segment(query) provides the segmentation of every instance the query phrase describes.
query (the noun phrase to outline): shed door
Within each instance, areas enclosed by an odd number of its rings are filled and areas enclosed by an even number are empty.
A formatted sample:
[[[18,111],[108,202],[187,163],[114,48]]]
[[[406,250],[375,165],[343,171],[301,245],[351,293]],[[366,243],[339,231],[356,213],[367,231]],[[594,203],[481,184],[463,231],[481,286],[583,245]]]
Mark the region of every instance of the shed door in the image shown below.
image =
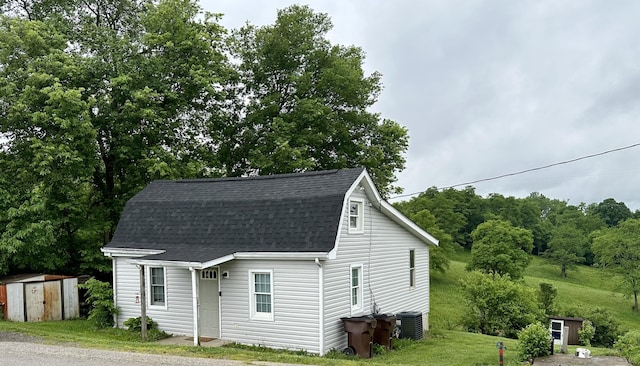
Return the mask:
[[[218,282],[219,278],[217,269],[210,268],[201,271],[199,286],[200,304],[200,334],[204,337],[219,338],[220,334],[219,323],[219,286]]]
[[[44,282],[44,309],[42,319],[43,321],[54,320],[62,320],[62,311],[61,288],[61,281],[50,281]]]
[[[33,283],[25,283],[25,288],[26,317],[27,322],[42,321],[43,319],[45,298],[44,295],[44,286],[43,282],[35,282]]]
[[[556,345],[561,345],[562,343],[563,332],[564,326],[564,321],[562,320],[551,320],[550,329],[552,338],[553,338],[555,346]]]
[[[6,285],[7,297],[7,316],[8,320],[20,322],[25,322],[24,311],[24,290],[23,283],[11,283]]]

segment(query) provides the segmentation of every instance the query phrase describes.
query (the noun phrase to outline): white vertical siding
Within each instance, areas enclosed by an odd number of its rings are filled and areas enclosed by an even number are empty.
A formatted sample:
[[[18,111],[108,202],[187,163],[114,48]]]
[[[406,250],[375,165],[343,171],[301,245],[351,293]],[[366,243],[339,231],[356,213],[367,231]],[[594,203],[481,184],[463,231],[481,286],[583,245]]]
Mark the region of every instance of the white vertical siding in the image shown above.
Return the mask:
[[[6,285],[7,299],[7,316],[8,320],[20,322],[24,322],[25,320],[24,283],[10,283]]]
[[[74,319],[80,317],[79,308],[79,297],[77,285],[79,280],[76,278],[69,278],[63,280],[63,288],[64,310],[64,319]]]
[[[157,322],[160,329],[176,335],[193,335],[193,315],[191,283],[191,274],[189,270],[180,268],[165,267],[167,309],[152,307],[147,307],[147,315]],[[120,310],[118,317],[118,326],[122,326],[127,319],[140,316],[140,304],[136,302],[136,296],[140,296],[140,285],[139,270],[134,264],[128,263],[129,258],[117,257],[117,265],[116,282],[118,287],[116,297],[116,304]]]
[[[312,261],[291,261],[235,260],[220,266],[220,272],[229,272],[229,277],[221,279],[220,286],[222,295],[220,304],[222,317],[221,339],[252,345],[261,345],[274,348],[305,350],[314,353],[319,353],[319,323],[318,266]],[[273,305],[274,321],[250,319],[250,284],[249,271],[273,271]]]
[[[373,312],[374,301],[382,313],[397,313],[403,311],[417,311],[428,314],[429,308],[429,254],[427,245],[376,209],[377,202],[370,202],[362,191],[357,190],[352,194],[353,198],[364,200],[364,231],[360,234],[348,234],[348,207],[345,208],[336,259],[325,261],[325,333],[324,352],[334,349],[340,350],[347,346],[347,339],[340,318],[345,317],[369,314]],[[349,265],[363,263],[363,311],[359,314],[351,314]],[[409,249],[415,249],[416,283],[414,289],[409,286]]]

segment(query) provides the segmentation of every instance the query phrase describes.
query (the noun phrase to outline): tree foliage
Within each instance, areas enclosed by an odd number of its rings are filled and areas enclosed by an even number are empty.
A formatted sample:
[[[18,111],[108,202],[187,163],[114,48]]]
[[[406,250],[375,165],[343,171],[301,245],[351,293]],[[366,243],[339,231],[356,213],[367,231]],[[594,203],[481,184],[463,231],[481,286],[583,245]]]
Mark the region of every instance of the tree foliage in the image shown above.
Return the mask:
[[[263,174],[367,166],[383,194],[394,191],[395,172],[403,169],[408,137],[405,128],[368,110],[375,102],[382,87],[379,74],[365,75],[362,69],[365,54],[360,48],[329,44],[325,34],[332,27],[328,16],[298,5],[280,11],[274,25],[259,27],[248,26],[230,35],[219,23],[219,16],[203,13],[195,2],[187,0],[161,0],[154,2],[139,0],[5,0],[0,2],[0,93],[0,273],[25,270],[75,273],[108,271],[111,265],[98,250],[109,241],[126,201],[153,180],[248,174]],[[238,63],[228,61],[231,54]]]
[[[515,338],[518,332],[529,324],[543,320],[544,314],[538,305],[534,291],[523,284],[511,280],[508,276],[492,275],[483,274],[478,272],[473,272],[461,282],[469,311],[464,320],[466,327],[471,331],[476,331],[484,334],[505,336]]]
[[[395,171],[403,170],[405,161],[402,155],[408,147],[407,130],[396,123],[367,110],[376,102],[382,87],[379,73],[365,74],[362,67],[365,57],[363,50],[357,47],[331,44],[326,35],[333,27],[329,15],[315,12],[307,6],[294,5],[279,11],[274,24],[260,27],[248,25],[234,32],[232,39],[232,53],[239,60],[240,98],[244,102],[237,113],[240,117],[221,143],[221,158],[228,175],[240,175],[255,171],[266,174],[363,166],[367,167],[383,196],[400,191],[391,184],[395,181]]]
[[[553,262],[560,266],[560,271],[561,277],[567,277],[567,269],[573,269],[576,265],[585,261],[584,255],[587,242],[586,236],[579,230],[569,225],[562,225],[555,228],[552,234],[552,238],[548,245],[548,249],[542,254]]]
[[[479,225],[472,233],[474,243],[471,252],[472,257],[467,267],[468,271],[476,269],[488,274],[501,276],[508,275],[515,279],[522,277],[523,273],[530,261],[530,253],[533,247],[533,238],[530,231],[522,228],[514,227],[508,222],[496,220],[490,220]]]
[[[620,223],[618,227],[604,229],[595,233],[593,239],[593,249],[597,264],[617,275],[622,279],[624,286],[624,291],[633,297],[634,301],[633,308],[634,312],[638,312],[638,294],[640,291],[640,259],[640,219],[630,219]]]
[[[527,327],[518,333],[518,337],[519,341],[518,346],[518,352],[519,356],[522,361],[529,361],[533,365],[535,358],[547,356],[551,353],[551,350],[549,332],[548,328],[540,323],[534,323],[527,325]]]

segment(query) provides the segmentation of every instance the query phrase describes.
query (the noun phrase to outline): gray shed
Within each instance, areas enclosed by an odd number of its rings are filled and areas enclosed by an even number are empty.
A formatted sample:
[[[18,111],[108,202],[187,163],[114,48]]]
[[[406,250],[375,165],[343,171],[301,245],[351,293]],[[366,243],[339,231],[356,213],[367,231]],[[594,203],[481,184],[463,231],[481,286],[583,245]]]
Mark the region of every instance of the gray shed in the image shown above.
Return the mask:
[[[78,282],[77,278],[68,276],[37,274],[27,274],[7,277],[0,279],[0,309],[4,319],[21,322],[28,321],[41,321],[71,319],[79,317],[79,298],[77,286]]]

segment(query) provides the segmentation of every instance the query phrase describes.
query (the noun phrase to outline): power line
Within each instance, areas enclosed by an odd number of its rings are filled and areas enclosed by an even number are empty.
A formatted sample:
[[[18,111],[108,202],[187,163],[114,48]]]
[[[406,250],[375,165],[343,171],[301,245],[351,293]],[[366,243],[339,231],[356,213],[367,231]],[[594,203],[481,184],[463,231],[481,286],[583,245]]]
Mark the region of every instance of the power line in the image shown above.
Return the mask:
[[[512,176],[519,175],[526,173],[545,169],[578,161],[603,155],[636,147],[640,146],[639,142],[634,144],[601,152],[583,156],[576,158],[558,162],[538,167],[527,169],[520,171],[500,175],[457,184],[436,188],[439,190],[443,190],[457,187],[470,185],[481,182],[490,181]],[[395,196],[389,199],[393,199],[417,195],[426,191],[420,191],[412,193]]]

